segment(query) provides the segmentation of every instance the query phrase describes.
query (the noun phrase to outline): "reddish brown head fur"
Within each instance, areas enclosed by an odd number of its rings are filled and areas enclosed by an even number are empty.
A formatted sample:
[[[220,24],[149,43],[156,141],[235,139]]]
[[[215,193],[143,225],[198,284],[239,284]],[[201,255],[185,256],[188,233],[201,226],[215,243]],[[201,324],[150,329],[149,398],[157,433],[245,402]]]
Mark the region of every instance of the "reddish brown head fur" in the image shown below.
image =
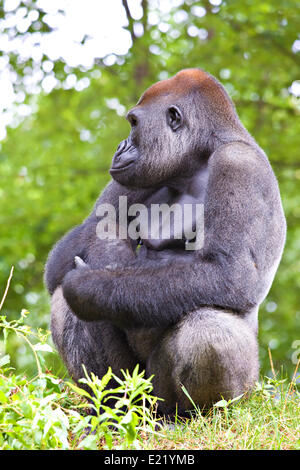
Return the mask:
[[[217,113],[220,111],[229,115],[233,118],[235,115],[234,106],[223,87],[210,75],[201,69],[195,68],[185,69],[180,71],[174,76],[168,79],[156,83],[146,90],[136,105],[144,105],[160,97],[171,95],[174,97],[180,97],[185,95],[194,90],[200,92],[204,99],[208,101],[211,110],[214,108]]]
[[[209,75],[205,72],[199,69],[184,69],[179,72],[174,76],[169,79],[164,80],[156,83],[146,90],[140,99],[137,105],[144,104],[150,100],[171,94],[174,95],[183,95],[195,88],[199,87],[204,81],[210,79]]]

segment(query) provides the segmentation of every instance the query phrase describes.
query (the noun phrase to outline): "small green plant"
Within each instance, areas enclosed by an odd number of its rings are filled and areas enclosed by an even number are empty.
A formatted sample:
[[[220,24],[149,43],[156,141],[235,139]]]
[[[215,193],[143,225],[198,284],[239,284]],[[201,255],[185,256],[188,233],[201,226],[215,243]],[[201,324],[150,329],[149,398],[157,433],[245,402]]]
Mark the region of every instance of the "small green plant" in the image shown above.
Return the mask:
[[[147,379],[144,378],[145,371],[139,372],[139,367],[137,364],[131,376],[128,371],[122,371],[123,379],[120,378],[113,374],[111,368],[101,380],[92,373],[89,377],[84,367],[85,378],[79,381],[85,385],[85,389],[80,388],[69,382],[68,386],[78,394],[88,399],[89,404],[80,404],[79,407],[88,407],[92,410],[93,414],[92,418],[84,423],[89,426],[89,434],[81,443],[81,447],[97,448],[97,442],[99,438],[103,438],[105,442],[105,447],[109,449],[142,449],[139,432],[155,433],[155,427],[158,423],[152,418],[156,403],[158,399],[150,394],[152,390],[151,378]],[[117,388],[109,389],[107,387],[112,378],[120,385]],[[82,421],[75,431],[82,430]],[[91,394],[86,391],[87,387],[91,390]],[[110,406],[113,400],[115,406]]]
[[[25,449],[69,449],[69,431],[80,419],[80,415],[76,411],[64,409],[63,403],[66,399],[66,391],[63,392],[62,381],[49,374],[42,374],[30,381],[26,377],[13,374],[10,369],[2,369],[0,376],[0,449],[14,449],[18,450]]]
[[[40,329],[34,331],[29,325],[25,325],[24,321],[30,313],[26,310],[22,310],[19,319],[8,321],[6,316],[0,316],[0,330],[3,334],[3,349],[6,350],[7,336],[12,332],[23,339],[28,344],[34,355],[38,371],[38,375],[42,375],[42,366],[45,362],[42,352],[53,352],[52,347],[48,344],[46,342],[51,332]],[[9,355],[6,355],[0,359],[0,367],[11,361]],[[33,343],[31,338],[35,338],[35,342]]]

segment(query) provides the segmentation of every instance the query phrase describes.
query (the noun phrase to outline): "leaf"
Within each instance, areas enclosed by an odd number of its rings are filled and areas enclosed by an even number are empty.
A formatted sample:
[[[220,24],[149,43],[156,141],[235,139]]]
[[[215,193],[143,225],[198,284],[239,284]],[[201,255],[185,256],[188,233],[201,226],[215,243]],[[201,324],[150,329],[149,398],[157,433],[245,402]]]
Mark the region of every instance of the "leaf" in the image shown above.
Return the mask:
[[[97,443],[98,437],[95,435],[89,435],[83,439],[78,446],[79,449],[83,448],[87,450],[98,450]]]
[[[8,398],[2,390],[0,390],[0,403],[7,403],[9,401]]]
[[[38,343],[34,345],[33,344],[33,349],[36,351],[50,352],[53,353],[53,350],[51,346],[45,343]]]
[[[91,397],[91,395],[83,389],[79,387],[78,387],[72,383],[68,382],[67,381],[67,385],[74,391],[80,395],[84,396],[90,399]]]
[[[226,408],[228,406],[228,402],[224,399],[219,401],[212,406],[216,407],[222,407]]]
[[[8,354],[6,355],[1,358],[0,359],[0,367],[4,367],[3,366],[10,363],[10,355]]]
[[[230,404],[235,402],[241,399],[244,395],[244,394],[245,393],[241,394],[238,396],[230,400]]]

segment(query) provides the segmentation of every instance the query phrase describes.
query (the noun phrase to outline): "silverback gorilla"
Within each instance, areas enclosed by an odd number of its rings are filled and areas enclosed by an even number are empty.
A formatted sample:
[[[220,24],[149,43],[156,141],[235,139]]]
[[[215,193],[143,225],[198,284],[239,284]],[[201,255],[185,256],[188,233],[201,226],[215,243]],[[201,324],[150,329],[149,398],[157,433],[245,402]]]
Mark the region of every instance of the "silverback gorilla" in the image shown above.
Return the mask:
[[[183,383],[196,405],[208,407],[222,396],[227,399],[249,390],[257,379],[259,370],[257,341],[258,307],[269,291],[283,251],[286,228],[277,181],[265,154],[240,122],[233,104],[223,87],[216,79],[200,69],[185,69],[169,79],[156,83],[147,90],[127,116],[131,129],[129,137],[120,144],[113,159],[110,172],[113,179],[102,193],[89,217],[55,245],[48,258],[45,275],[46,284],[51,296],[51,327],[54,341],[70,373],[76,381],[83,375],[82,364],[99,376],[103,376],[109,365],[117,375],[121,369],[131,369],[139,362],[149,376],[153,374],[154,393],[165,400],[160,403],[161,413],[171,414],[177,407],[181,413],[192,407],[182,389]],[[111,204],[118,213],[120,196],[127,196],[128,205],[141,204],[150,209],[152,204],[204,204],[204,245],[195,251],[185,249],[186,240],[177,238],[174,233],[161,240],[154,239],[148,230],[138,239],[101,239],[95,234],[100,218],[97,211],[101,205]],[[192,215],[190,225],[196,224]],[[123,223],[129,224],[130,216]]]

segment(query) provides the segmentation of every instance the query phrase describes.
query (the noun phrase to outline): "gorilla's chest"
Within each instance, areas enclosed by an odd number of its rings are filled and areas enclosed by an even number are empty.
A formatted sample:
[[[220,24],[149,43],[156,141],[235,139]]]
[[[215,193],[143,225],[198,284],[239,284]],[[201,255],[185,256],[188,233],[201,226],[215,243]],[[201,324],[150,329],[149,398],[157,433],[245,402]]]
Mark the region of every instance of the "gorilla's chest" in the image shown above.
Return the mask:
[[[167,186],[160,189],[152,195],[145,203],[147,214],[140,228],[142,246],[140,255],[150,259],[165,258],[175,253],[180,256],[187,256],[186,245],[187,241],[195,239],[199,227],[203,225],[199,219],[204,217],[204,207],[208,175],[207,167],[203,168],[179,190]]]

